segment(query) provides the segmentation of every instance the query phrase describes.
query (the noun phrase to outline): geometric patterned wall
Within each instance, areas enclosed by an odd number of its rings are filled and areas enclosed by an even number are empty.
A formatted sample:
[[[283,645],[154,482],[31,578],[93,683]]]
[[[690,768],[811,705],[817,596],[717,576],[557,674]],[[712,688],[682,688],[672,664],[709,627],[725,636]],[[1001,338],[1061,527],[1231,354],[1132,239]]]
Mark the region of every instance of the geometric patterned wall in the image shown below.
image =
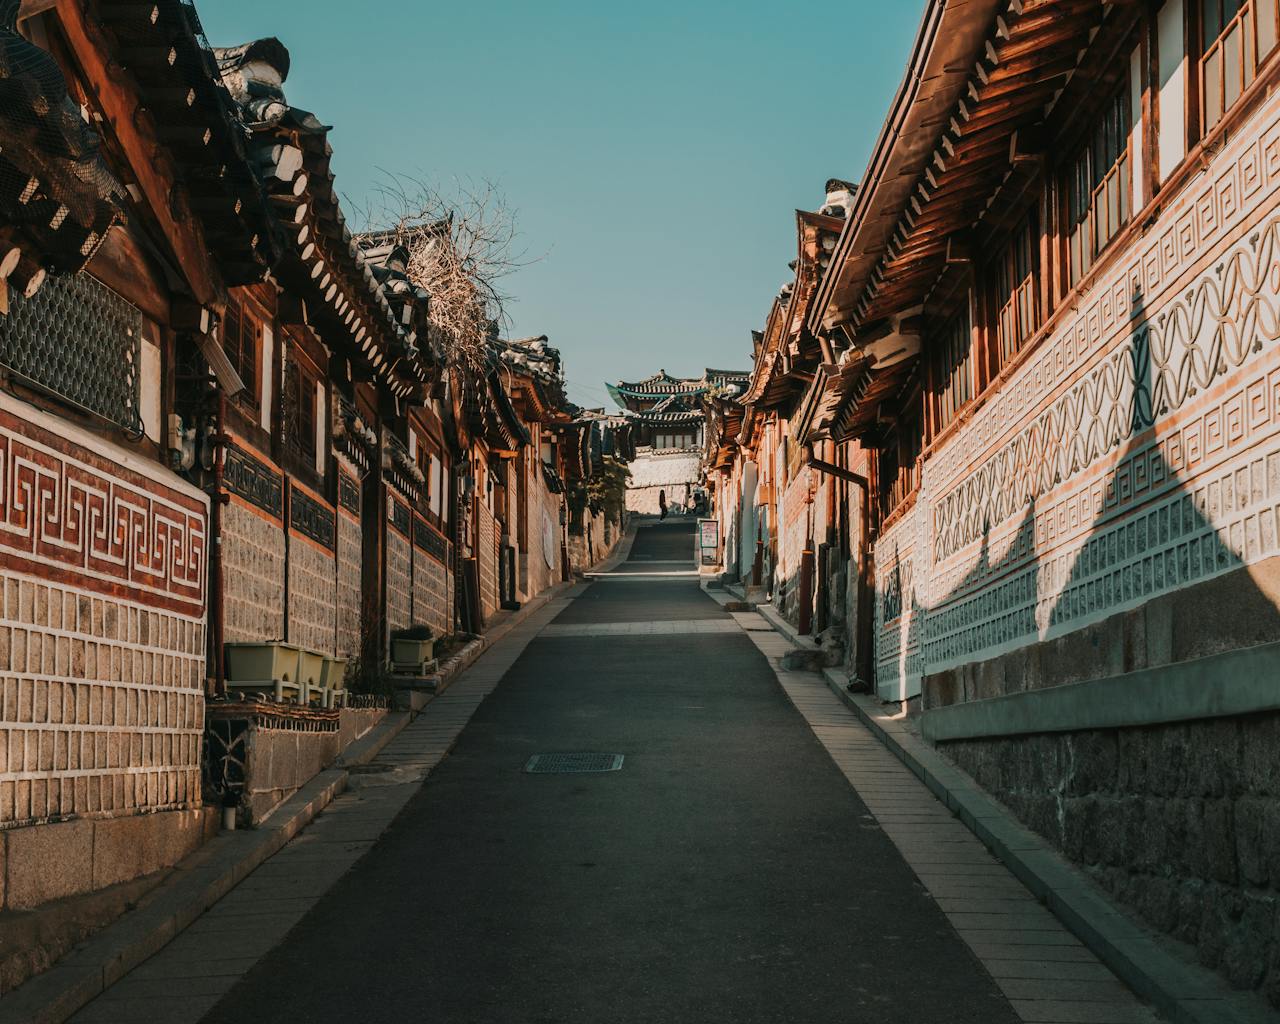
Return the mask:
[[[207,498],[166,471],[6,396],[0,395],[0,827],[82,816],[106,816],[198,806],[200,741],[204,707]]]
[[[978,660],[1087,625],[1158,595],[1280,552],[1280,337],[1280,97],[1273,97],[1138,239],[1119,256],[1048,338],[966,425],[925,462],[917,505],[877,539],[877,661],[880,692],[901,697],[917,692],[919,675]]]

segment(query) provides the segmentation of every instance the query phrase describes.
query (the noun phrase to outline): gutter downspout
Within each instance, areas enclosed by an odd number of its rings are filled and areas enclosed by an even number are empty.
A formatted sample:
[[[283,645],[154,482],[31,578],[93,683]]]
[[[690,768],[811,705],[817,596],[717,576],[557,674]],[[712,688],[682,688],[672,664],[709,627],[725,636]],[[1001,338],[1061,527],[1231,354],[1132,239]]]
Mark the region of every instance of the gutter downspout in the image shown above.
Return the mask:
[[[225,393],[218,389],[215,436],[214,474],[210,510],[210,532],[212,536],[209,572],[210,643],[213,657],[214,696],[224,697],[226,693],[224,634],[225,602],[224,566],[222,552],[222,505],[229,500],[224,490],[224,468],[228,438],[224,431],[226,407]]]

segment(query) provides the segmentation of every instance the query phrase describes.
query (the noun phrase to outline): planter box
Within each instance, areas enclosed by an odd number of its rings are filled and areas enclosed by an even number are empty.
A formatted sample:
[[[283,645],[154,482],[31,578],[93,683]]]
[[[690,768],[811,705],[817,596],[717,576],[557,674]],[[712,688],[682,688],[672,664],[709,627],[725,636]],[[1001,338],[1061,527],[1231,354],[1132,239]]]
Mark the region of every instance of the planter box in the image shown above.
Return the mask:
[[[344,689],[347,660],[343,658],[325,656],[323,663],[319,684],[322,687],[333,690],[339,690]]]
[[[319,687],[325,656],[320,653],[301,649],[299,658],[298,681],[312,688]]]
[[[228,679],[234,682],[252,682],[261,683],[278,680],[298,682],[300,649],[292,645],[276,642],[272,643],[228,643],[224,645],[226,656],[226,668]]]
[[[418,668],[423,662],[432,660],[435,640],[408,640],[396,639],[391,641],[392,660],[394,665]]]

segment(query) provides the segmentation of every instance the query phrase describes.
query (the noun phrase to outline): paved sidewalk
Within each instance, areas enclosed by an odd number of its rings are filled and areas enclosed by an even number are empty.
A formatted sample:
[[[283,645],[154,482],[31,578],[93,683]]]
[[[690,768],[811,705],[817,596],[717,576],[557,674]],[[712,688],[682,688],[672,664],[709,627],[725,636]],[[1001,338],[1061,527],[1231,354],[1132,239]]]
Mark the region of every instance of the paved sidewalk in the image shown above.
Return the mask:
[[[894,844],[938,906],[1009,999],[1020,1020],[1040,1024],[1144,1024],[1160,1020],[1087,949],[936,799],[929,789],[855,718],[819,675],[783,671],[774,664],[779,681],[835,763],[866,804],[869,816]],[[768,656],[779,657],[792,646],[776,634],[752,634],[752,638]]]

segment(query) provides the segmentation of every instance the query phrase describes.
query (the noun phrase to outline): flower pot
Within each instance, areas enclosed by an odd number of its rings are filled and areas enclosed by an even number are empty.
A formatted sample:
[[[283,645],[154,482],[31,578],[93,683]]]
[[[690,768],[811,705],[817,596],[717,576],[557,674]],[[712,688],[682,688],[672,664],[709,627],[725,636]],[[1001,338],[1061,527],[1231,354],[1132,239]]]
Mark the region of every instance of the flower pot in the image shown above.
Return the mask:
[[[261,682],[280,680],[294,682],[298,681],[300,650],[295,646],[279,642],[229,643],[224,644],[226,656],[226,671],[229,680],[235,682]]]
[[[392,657],[393,663],[398,666],[418,666],[432,658],[435,639],[427,640],[412,640],[396,639],[391,641]]]

